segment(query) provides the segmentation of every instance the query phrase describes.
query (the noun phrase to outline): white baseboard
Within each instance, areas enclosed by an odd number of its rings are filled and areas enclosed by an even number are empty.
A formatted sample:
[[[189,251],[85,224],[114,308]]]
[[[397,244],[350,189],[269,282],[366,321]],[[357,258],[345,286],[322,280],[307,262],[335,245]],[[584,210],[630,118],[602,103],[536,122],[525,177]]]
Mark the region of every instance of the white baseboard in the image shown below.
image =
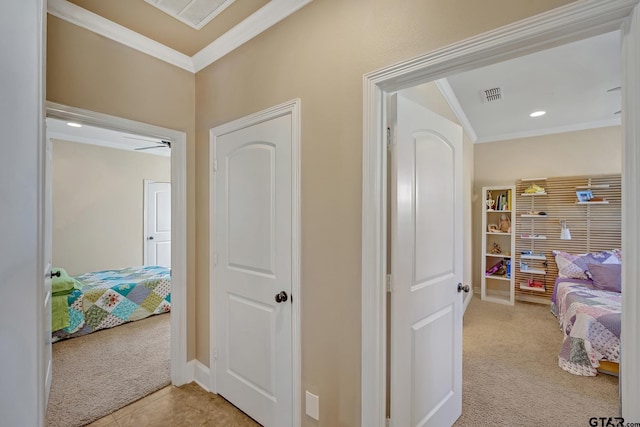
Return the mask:
[[[209,385],[211,381],[210,378],[210,369],[197,359],[193,359],[187,363],[188,382],[195,382],[201,387],[205,390],[213,393]]]

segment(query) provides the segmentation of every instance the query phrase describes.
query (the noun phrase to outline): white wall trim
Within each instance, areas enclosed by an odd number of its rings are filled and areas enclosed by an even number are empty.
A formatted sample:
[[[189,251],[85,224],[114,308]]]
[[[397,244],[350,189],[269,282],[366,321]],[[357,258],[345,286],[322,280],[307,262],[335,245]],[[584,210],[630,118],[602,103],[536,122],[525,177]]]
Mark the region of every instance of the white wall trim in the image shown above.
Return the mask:
[[[194,71],[192,58],[151,39],[100,16],[65,0],[48,0],[48,13],[75,25],[98,34],[134,49],[193,73]]]
[[[302,381],[301,316],[302,311],[301,284],[301,163],[300,151],[301,131],[301,99],[295,99],[267,109],[232,121],[210,129],[209,134],[209,250],[210,256],[209,283],[210,295],[209,308],[211,313],[215,312],[216,293],[214,279],[215,275],[213,257],[216,250],[215,241],[215,175],[212,170],[215,158],[214,143],[217,137],[233,131],[286,115],[291,115],[292,122],[292,149],[291,153],[292,171],[291,203],[292,251],[291,268],[292,280],[291,299],[295,302],[292,306],[292,417],[294,427],[299,427],[302,421],[301,406]],[[210,316],[210,377],[208,383],[212,392],[216,393],[215,364],[214,351],[217,346],[214,333],[215,329],[214,316]]]
[[[198,72],[251,39],[295,12],[313,0],[272,0],[261,8],[194,55],[192,59],[195,72]]]
[[[48,13],[75,25],[101,35],[112,40],[193,73],[200,71],[254,37],[292,14],[313,0],[272,0],[230,30],[198,52],[192,58],[160,43],[89,11],[66,0],[48,0]]]
[[[622,100],[623,144],[622,247],[624,259],[622,273],[623,294],[622,305],[621,356],[622,362],[620,380],[621,403],[623,417],[630,422],[634,420],[640,420],[640,366],[636,363],[640,355],[640,289],[638,285],[640,274],[640,229],[637,218],[640,214],[640,149],[640,83],[637,79],[640,75],[640,6],[637,6],[623,28],[622,49],[623,53]]]
[[[386,219],[385,192],[386,149],[382,131],[386,122],[384,111],[384,94],[445,77],[456,72],[465,71],[609,31],[619,30],[639,0],[579,0],[558,8],[494,30],[365,75],[363,79],[364,106],[363,117],[362,272],[361,426],[385,427],[385,396],[386,312],[384,279],[386,260]],[[625,125],[625,144],[627,152],[623,174],[623,186],[630,184],[635,193],[625,190],[625,197],[628,203],[623,210],[623,235],[632,236],[623,242],[625,257],[632,260],[638,260],[638,241],[640,234],[637,224],[630,226],[640,212],[637,197],[638,183],[640,179],[640,152],[637,147],[640,92],[637,81],[630,88],[624,87],[638,77],[639,61],[636,23],[634,31],[633,48],[629,42],[624,52],[635,64],[622,63],[628,72],[623,90],[627,98],[623,108],[627,117],[633,117]],[[638,357],[638,319],[634,309],[640,306],[640,292],[636,289],[624,297],[622,331],[629,327],[635,334],[624,333],[625,342],[621,368],[624,372],[622,414],[626,419],[638,419],[636,402],[640,401],[638,366],[632,367]],[[635,284],[638,278],[638,269],[635,262],[625,263],[623,280]],[[639,18],[636,10],[634,19]]]
[[[468,119],[453,90],[449,83],[447,78],[444,78],[435,80],[435,84],[455,115],[458,119],[464,130],[472,143],[476,142],[478,138],[472,125]]]
[[[172,216],[172,230],[171,234],[172,244],[172,279],[171,300],[172,305],[171,324],[171,375],[172,383],[178,386],[186,383],[190,376],[188,372],[187,361],[187,301],[186,297],[187,281],[187,246],[186,242],[187,230],[187,178],[186,133],[136,121],[55,103],[47,101],[46,106],[47,117],[76,121],[83,124],[113,129],[136,134],[152,136],[170,140],[172,144],[171,167],[171,182],[172,198],[171,202]]]
[[[622,123],[621,117],[597,121],[548,128],[522,131],[488,137],[483,137],[477,138],[476,143],[484,143],[501,141],[540,136],[562,133],[567,132],[571,132],[613,126],[620,126]]]
[[[209,381],[210,379],[210,369],[205,365],[198,360],[194,359],[188,362],[189,382],[194,381],[201,387],[208,392],[216,393],[210,387]]]

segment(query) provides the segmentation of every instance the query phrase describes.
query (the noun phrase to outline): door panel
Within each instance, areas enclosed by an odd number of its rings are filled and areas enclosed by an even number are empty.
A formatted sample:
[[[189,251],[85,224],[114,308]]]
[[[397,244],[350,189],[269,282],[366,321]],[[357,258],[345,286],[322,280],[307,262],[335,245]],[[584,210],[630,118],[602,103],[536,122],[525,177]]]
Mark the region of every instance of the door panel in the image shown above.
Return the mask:
[[[272,305],[264,304],[235,295],[229,295],[228,305],[229,309],[228,330],[236,332],[228,338],[229,346],[227,350],[229,365],[229,373],[256,391],[275,401],[275,372],[273,364],[276,350],[275,339],[275,311]],[[260,357],[256,357],[259,353]]]
[[[243,147],[229,154],[228,159],[229,188],[228,213],[229,228],[228,249],[230,266],[252,272],[274,275],[275,247],[275,226],[274,219],[275,193],[274,188],[275,182],[275,148],[272,144],[254,143]]]
[[[394,426],[449,426],[461,415],[461,395],[462,295],[457,292],[457,285],[462,279],[462,131],[459,126],[402,97],[393,95],[390,100],[390,116],[397,136],[392,153],[391,216],[392,238],[391,272],[392,276],[391,312],[391,421]]]
[[[218,166],[215,176],[214,214],[215,218],[215,244],[218,261],[214,272],[215,296],[215,337],[217,358],[215,366],[217,392],[266,427],[292,426],[292,319],[291,298],[292,275],[291,260],[292,252],[291,235],[292,220],[291,115],[286,115],[228,133],[217,137],[213,146],[215,162]],[[287,292],[287,300],[279,303],[274,298],[281,291]]]
[[[145,181],[145,218],[144,265],[158,265],[167,267],[171,267],[171,184],[164,182],[157,182]]]
[[[415,210],[414,214],[415,228],[415,286],[428,280],[450,274],[454,271],[454,241],[450,237],[454,235],[454,216],[452,198],[453,193],[454,151],[448,143],[437,135],[427,132],[417,132],[412,135],[415,154]]]

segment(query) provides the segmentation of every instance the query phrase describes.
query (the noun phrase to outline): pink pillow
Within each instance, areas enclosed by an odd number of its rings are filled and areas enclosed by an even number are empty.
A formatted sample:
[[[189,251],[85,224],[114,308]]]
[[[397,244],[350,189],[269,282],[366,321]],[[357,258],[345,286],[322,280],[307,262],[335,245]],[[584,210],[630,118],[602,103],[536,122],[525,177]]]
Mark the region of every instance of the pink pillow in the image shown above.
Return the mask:
[[[602,290],[621,293],[621,264],[588,264],[589,271],[589,275],[592,279],[594,286]]]

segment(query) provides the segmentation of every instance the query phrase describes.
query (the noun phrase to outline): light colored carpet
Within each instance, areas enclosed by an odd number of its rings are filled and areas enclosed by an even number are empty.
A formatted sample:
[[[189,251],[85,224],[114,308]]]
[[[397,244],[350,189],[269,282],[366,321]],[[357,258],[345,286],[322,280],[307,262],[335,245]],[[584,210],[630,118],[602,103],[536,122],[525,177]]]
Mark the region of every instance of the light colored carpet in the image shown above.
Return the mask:
[[[63,341],[53,344],[53,369],[52,384],[47,414],[48,427],[71,427],[85,425],[151,393],[169,384],[170,380],[169,358],[170,350],[170,314],[161,314],[84,336]]]
[[[619,416],[618,378],[601,374],[595,377],[576,376],[559,369],[557,355],[561,348],[562,336],[557,320],[549,311],[549,306],[519,302],[513,307],[482,301],[475,296],[464,315],[463,374],[463,414],[454,426],[588,426],[590,417],[612,417]]]

